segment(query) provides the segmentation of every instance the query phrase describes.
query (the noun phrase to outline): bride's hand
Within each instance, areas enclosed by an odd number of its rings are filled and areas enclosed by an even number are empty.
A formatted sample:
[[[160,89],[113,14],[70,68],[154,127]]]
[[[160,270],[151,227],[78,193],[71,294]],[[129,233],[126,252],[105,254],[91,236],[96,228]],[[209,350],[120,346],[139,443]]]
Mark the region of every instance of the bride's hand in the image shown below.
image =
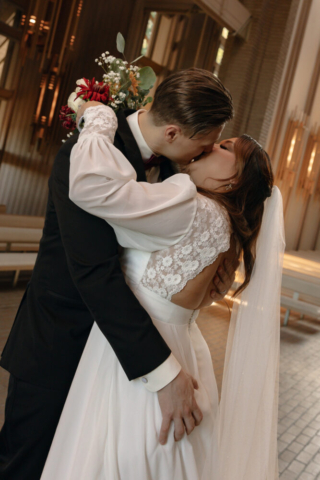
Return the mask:
[[[89,101],[83,104],[78,108],[76,120],[77,127],[78,125],[80,120],[84,113],[84,112],[86,109],[91,107],[103,105],[101,102],[95,101]]]
[[[159,439],[160,444],[164,445],[167,441],[170,426],[172,421],[174,422],[174,437],[177,442],[182,439],[186,430],[189,435],[196,426],[200,425],[202,418],[202,413],[197,404],[194,395],[194,389],[198,389],[197,381],[192,377],[181,370],[177,377],[165,387],[158,392],[158,397],[163,419]]]

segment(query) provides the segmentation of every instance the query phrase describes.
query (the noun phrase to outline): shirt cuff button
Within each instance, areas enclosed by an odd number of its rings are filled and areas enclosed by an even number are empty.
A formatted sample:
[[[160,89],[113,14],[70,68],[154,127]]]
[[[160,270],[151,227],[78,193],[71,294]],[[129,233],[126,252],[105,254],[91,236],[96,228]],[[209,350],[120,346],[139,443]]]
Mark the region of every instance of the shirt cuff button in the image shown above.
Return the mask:
[[[146,377],[142,377],[142,382],[146,384],[147,382],[148,384],[148,379]]]

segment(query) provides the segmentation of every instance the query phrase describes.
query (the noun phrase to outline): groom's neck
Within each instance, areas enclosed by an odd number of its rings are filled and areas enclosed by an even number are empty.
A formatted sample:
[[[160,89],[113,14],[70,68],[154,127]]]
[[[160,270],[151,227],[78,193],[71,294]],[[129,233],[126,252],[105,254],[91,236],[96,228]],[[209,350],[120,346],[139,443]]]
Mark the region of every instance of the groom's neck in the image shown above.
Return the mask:
[[[157,155],[163,155],[162,149],[163,149],[162,139],[163,135],[163,127],[159,127],[154,125],[153,121],[152,116],[149,111],[144,111],[139,114],[138,117],[139,126],[143,137],[150,149]]]

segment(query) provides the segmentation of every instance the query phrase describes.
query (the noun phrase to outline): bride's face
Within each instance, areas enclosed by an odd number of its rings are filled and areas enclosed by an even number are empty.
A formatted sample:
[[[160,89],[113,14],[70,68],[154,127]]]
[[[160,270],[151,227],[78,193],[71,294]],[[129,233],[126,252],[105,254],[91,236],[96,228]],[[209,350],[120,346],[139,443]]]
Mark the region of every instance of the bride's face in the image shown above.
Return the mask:
[[[235,183],[236,178],[233,178],[237,173],[236,159],[234,151],[234,145],[237,139],[238,138],[232,138],[230,139],[224,140],[219,144],[214,144],[212,151],[204,155],[198,160],[196,160],[184,167],[182,171],[189,174],[196,185],[203,188],[211,190],[215,190],[221,187],[224,192],[226,184]]]

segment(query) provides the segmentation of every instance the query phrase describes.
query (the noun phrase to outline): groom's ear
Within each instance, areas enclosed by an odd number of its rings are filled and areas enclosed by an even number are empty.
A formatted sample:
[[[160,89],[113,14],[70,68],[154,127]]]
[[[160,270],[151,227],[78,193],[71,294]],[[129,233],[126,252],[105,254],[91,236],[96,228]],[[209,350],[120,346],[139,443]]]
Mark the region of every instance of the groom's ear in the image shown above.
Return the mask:
[[[165,141],[168,141],[166,142],[171,143],[175,141],[178,137],[182,135],[182,131],[180,127],[176,125],[167,125],[164,132]]]

